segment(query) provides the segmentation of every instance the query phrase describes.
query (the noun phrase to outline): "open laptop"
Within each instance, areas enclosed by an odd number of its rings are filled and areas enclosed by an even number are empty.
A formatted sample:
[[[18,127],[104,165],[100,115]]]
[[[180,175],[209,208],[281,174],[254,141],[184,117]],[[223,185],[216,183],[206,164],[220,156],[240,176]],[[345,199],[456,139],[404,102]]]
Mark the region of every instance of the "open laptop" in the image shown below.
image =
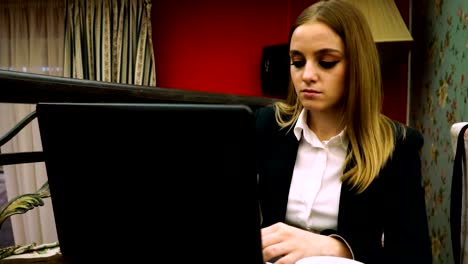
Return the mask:
[[[252,113],[249,107],[240,105],[198,104],[129,104],[105,103],[39,103],[36,108],[58,237],[63,256],[69,263],[122,263],[159,263],[166,259],[169,263],[263,263],[261,252],[260,222],[257,197],[257,183],[253,147],[254,129]]]

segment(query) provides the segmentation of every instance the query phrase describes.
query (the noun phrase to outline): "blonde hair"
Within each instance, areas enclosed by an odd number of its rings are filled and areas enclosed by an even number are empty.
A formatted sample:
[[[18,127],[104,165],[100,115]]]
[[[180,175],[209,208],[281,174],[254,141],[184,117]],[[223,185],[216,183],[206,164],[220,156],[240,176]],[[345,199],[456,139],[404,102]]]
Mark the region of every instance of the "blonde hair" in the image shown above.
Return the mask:
[[[351,4],[341,0],[322,0],[306,8],[298,17],[290,32],[289,42],[295,29],[303,24],[315,21],[326,24],[340,36],[344,44],[347,63],[347,85],[348,89],[345,94],[343,110],[343,121],[352,150],[347,155],[343,169],[342,181],[348,183],[359,192],[364,191],[378,175],[380,170],[391,156],[394,149],[395,140],[394,123],[381,113],[383,97],[379,55],[368,24],[362,13]],[[293,85],[290,80],[287,99],[283,102],[279,102],[275,104],[277,122],[282,128],[291,127],[297,120],[303,108],[301,103],[298,99]]]

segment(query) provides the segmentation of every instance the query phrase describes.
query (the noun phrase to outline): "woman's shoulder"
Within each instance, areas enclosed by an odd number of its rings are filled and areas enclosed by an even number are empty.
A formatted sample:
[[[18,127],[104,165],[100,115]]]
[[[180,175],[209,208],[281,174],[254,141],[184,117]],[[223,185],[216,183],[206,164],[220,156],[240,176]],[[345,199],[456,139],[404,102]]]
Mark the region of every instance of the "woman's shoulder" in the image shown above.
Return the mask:
[[[265,118],[269,116],[273,116],[274,118],[275,112],[275,106],[276,105],[270,104],[259,108],[255,110],[255,114],[257,118]]]
[[[397,146],[403,146],[406,148],[418,149],[417,150],[421,149],[424,143],[424,138],[421,132],[416,129],[415,128],[401,123],[396,121],[392,121],[393,123],[395,133],[395,137]]]
[[[257,126],[264,126],[269,124],[270,125],[276,123],[275,112],[275,106],[273,105],[268,105],[259,108],[255,110],[255,118]]]
[[[282,128],[278,122],[276,115],[278,110],[276,105],[268,105],[255,110],[255,123],[257,136],[261,138],[269,138],[277,136],[283,136],[287,135],[289,130],[286,128]]]

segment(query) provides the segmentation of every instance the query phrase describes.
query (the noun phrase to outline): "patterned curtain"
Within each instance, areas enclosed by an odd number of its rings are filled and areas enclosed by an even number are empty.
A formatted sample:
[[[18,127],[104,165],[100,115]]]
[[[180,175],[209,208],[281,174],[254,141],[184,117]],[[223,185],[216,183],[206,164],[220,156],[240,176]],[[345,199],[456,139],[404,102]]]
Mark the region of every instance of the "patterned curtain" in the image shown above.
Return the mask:
[[[64,0],[0,0],[0,69],[14,71],[56,76],[62,76],[65,10]],[[35,243],[39,244],[57,242],[56,226],[50,199],[46,199],[44,206],[31,210],[26,213],[12,216],[11,221],[15,244],[20,245]],[[11,200],[20,195],[36,192],[47,180],[47,175],[44,162],[4,166],[5,172],[5,181],[8,199]],[[22,131],[0,148],[3,153],[11,153],[35,151],[42,151],[42,147],[37,120],[35,120],[21,130]],[[0,103],[0,136],[4,135],[21,120],[35,110],[35,104],[14,104]],[[10,90],[16,87],[2,87]],[[6,226],[1,226],[3,231]]]
[[[151,32],[151,0],[66,0],[66,19],[64,57],[64,76],[81,79],[149,86],[156,86],[156,77]]]

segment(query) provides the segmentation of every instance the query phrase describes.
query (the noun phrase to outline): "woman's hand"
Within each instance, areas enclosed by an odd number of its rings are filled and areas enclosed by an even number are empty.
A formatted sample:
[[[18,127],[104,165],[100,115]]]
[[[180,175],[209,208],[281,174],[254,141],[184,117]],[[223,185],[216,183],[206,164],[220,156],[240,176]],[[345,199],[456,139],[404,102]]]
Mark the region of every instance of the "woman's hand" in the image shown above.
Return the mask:
[[[277,223],[261,229],[263,256],[264,260],[273,262],[276,264],[293,264],[300,259],[311,256],[336,256],[350,258],[351,254],[345,244],[341,241],[332,237],[318,234],[281,223]]]

